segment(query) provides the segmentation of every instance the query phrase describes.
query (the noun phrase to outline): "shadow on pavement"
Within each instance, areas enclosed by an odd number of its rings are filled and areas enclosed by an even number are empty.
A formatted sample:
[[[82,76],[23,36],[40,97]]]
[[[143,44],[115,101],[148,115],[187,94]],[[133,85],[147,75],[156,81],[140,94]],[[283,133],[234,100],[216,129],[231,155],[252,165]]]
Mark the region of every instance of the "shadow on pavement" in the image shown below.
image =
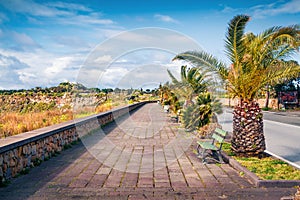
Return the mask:
[[[89,158],[92,156],[87,150],[84,144],[80,141],[78,144],[74,145],[70,148],[63,151],[55,157],[51,157],[49,161],[43,161],[40,165],[30,169],[29,174],[21,175],[10,180],[9,184],[5,187],[0,188],[0,200],[11,199],[27,199],[29,198],[38,192],[43,191],[43,189],[58,189],[56,184],[51,184],[56,182],[58,178],[61,178],[63,172],[68,176],[68,171],[76,166],[75,162],[78,158],[85,157],[87,153]],[[109,134],[112,131],[119,125],[115,121],[108,124],[101,128],[105,135]],[[118,120],[119,123],[125,120],[129,115],[124,116],[126,117],[120,117]],[[137,111],[138,109],[130,112],[130,115]],[[66,182],[66,185],[61,185],[66,188],[68,185]],[[101,140],[103,138],[98,138],[97,141]],[[91,136],[87,136],[88,139]],[[50,188],[54,185],[54,188]]]

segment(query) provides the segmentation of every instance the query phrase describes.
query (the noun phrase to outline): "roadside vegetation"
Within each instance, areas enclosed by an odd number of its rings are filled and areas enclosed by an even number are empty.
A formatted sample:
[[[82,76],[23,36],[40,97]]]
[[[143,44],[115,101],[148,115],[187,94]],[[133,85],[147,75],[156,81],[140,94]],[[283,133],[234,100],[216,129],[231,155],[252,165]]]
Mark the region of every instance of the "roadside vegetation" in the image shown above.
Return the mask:
[[[172,82],[159,87],[159,90],[161,94],[161,101],[163,105],[169,105],[171,110],[173,114],[180,118],[179,121],[181,121],[184,127],[188,131],[196,131],[199,136],[203,137],[207,136],[210,132],[211,127],[216,124],[216,114],[220,114],[222,111],[221,103],[217,100],[213,94],[214,90],[213,83],[211,79],[210,75],[205,73],[198,68],[194,67],[181,66],[180,80],[178,80],[169,70],[168,73],[172,81]]]
[[[225,40],[225,52],[228,58],[231,62],[229,66],[212,55],[202,51],[189,51],[181,53],[175,56],[172,60],[177,60],[186,61],[187,65],[181,67],[181,80],[178,80],[169,72],[172,82],[159,86],[160,98],[163,105],[168,105],[173,114],[178,115],[178,110],[181,110],[180,117],[183,126],[188,130],[197,130],[198,134],[206,131],[206,134],[199,134],[199,136],[205,136],[212,131],[208,128],[214,121],[215,113],[221,113],[221,107],[219,103],[213,95],[216,88],[222,91],[227,91],[226,97],[238,98],[240,102],[234,107],[233,116],[233,134],[231,139],[231,143],[223,145],[227,153],[262,179],[269,180],[300,180],[300,170],[296,169],[288,164],[282,161],[266,155],[264,152],[266,148],[264,135],[262,106],[268,109],[268,98],[270,97],[272,88],[277,88],[276,91],[289,91],[289,88],[294,89],[295,81],[299,82],[300,68],[299,63],[293,61],[291,55],[299,50],[300,42],[300,25],[294,25],[283,27],[278,26],[272,27],[257,34],[245,31],[246,26],[250,19],[248,15],[237,15],[229,22]],[[261,106],[256,100],[263,93],[266,97],[266,104]]]
[[[275,158],[271,156],[265,156],[261,158],[255,157],[242,157],[236,156],[236,155],[231,149],[231,144],[229,143],[223,143],[223,150],[226,154],[230,156],[236,160],[243,166],[247,168],[250,171],[256,174],[260,179],[265,180],[300,180],[300,170],[296,168],[281,160]]]
[[[278,26],[272,27],[258,34],[245,31],[246,26],[250,19],[248,15],[237,15],[229,22],[225,40],[225,52],[231,63],[229,67],[211,54],[201,51],[189,51],[178,54],[173,60],[181,60],[186,61],[195,68],[200,69],[202,73],[208,71],[218,79],[223,82],[223,89],[227,90],[230,97],[235,97],[239,99],[238,105],[235,105],[233,113],[233,134],[231,142],[233,151],[241,156],[245,156],[254,155],[258,156],[263,153],[266,148],[263,127],[263,114],[256,100],[259,91],[264,88],[290,79],[294,77],[299,77],[300,67],[296,61],[291,60],[290,56],[298,50],[300,45],[300,25],[294,25],[283,27]]]
[[[144,100],[150,100],[155,95],[155,91],[144,92],[141,89],[137,90],[131,89],[123,90],[116,88],[115,90],[111,89],[102,89],[94,88],[90,89],[83,86],[84,85],[66,82],[60,84],[56,87],[46,88],[37,87],[30,90],[0,90],[0,138],[3,138],[14,135],[44,127],[87,116],[107,111],[120,106]]]

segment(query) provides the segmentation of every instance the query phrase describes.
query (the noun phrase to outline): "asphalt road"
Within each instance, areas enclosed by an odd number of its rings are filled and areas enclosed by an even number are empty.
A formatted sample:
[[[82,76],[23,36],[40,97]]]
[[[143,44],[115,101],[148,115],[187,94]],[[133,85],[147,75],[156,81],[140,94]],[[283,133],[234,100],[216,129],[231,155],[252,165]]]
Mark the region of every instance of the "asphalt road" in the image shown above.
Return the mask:
[[[300,170],[300,112],[264,112],[264,132],[266,140],[267,152],[282,159],[299,168]],[[223,129],[232,132],[232,110],[225,107],[224,113],[218,116],[219,123],[221,124]]]
[[[299,111],[295,112],[263,112],[264,120],[268,120],[282,123],[287,124],[295,125],[296,126],[300,126],[300,112]]]

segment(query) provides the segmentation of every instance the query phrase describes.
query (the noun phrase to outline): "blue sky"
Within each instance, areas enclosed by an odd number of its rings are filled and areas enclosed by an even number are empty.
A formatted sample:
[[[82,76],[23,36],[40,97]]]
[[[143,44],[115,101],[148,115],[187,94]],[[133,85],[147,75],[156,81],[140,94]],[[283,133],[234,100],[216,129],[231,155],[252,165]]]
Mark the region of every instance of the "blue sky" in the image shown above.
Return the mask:
[[[0,89],[7,89],[30,88],[38,86],[47,87],[53,86],[63,81],[77,82],[82,67],[95,48],[104,42],[112,39],[117,35],[126,31],[148,27],[157,27],[175,31],[196,41],[200,47],[226,62],[224,51],[224,41],[227,25],[231,18],[238,14],[247,14],[251,16],[251,20],[247,26],[247,31],[258,33],[267,28],[277,25],[283,26],[300,23],[300,0],[273,0],[229,1],[220,0],[208,1],[174,0],[170,1],[154,0],[127,0],[123,1],[109,0],[77,0],[58,1],[24,0],[0,0]],[[149,87],[158,83],[167,81],[168,77],[166,73],[165,66],[175,71],[179,69],[180,63],[170,62],[174,54],[156,50],[154,51],[145,50],[123,54],[116,60],[111,60],[111,56],[107,54],[98,57],[109,63],[115,63],[105,69],[96,82],[96,87]],[[126,82],[134,77],[136,84]],[[294,58],[299,61],[299,54]],[[142,70],[143,66],[147,66]]]

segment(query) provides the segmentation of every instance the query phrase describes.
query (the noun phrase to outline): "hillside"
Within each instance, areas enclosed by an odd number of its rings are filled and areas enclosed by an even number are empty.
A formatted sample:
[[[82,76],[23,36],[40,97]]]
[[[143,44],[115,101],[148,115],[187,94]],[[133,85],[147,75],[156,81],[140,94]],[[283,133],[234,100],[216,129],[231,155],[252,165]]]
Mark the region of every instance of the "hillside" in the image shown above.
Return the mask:
[[[82,117],[112,109],[114,107],[121,106],[136,101],[147,100],[153,97],[151,93],[144,94],[142,90],[135,90],[131,89],[123,90],[116,88],[115,90],[109,89],[87,88],[81,84],[65,82],[66,83],[60,83],[57,87],[45,88],[38,87],[28,90],[0,90],[0,138],[18,134],[28,131],[47,126]]]
[[[110,94],[102,92],[98,89],[88,89],[81,84],[66,83],[62,83],[55,87],[47,88],[42,88],[38,87],[28,90],[0,90],[0,138],[6,137],[43,127],[59,123],[106,110],[111,109],[113,105],[107,101]]]

